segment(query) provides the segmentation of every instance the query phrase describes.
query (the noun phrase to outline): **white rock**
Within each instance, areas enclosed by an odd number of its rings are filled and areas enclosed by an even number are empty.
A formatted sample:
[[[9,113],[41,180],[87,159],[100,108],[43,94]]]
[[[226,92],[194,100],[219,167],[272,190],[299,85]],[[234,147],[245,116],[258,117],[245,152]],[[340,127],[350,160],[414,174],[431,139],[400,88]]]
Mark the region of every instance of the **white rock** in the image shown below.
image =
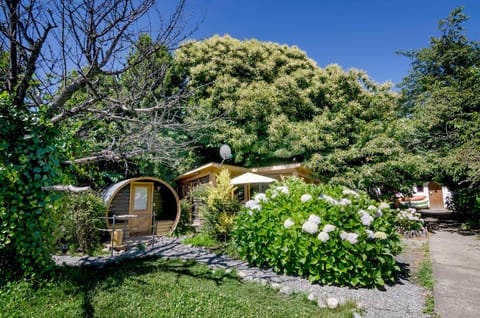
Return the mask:
[[[237,273],[237,277],[240,279],[244,279],[247,275],[246,273],[242,271],[238,271]]]
[[[310,301],[315,301],[316,299],[316,297],[314,293],[313,292],[309,294],[307,299]]]
[[[293,291],[292,288],[288,287],[289,286],[285,286],[281,288],[279,292],[282,294],[288,295],[292,294]]]
[[[318,299],[317,303],[320,308],[325,308],[327,307],[325,303],[320,299]]]
[[[327,300],[327,307],[331,309],[335,309],[339,305],[339,301],[338,299],[333,297],[329,297]]]

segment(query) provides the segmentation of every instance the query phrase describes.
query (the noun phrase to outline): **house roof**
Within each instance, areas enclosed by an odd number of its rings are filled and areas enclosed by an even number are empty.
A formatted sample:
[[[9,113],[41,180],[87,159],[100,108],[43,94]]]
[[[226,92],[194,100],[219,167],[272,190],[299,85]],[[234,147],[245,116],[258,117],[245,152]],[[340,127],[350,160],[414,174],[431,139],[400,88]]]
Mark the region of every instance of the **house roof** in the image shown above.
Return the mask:
[[[262,167],[248,168],[225,164],[221,164],[212,162],[189,171],[175,178],[175,181],[179,181],[183,182],[187,181],[194,180],[201,177],[206,176],[211,173],[215,173],[223,168],[227,168],[232,173],[232,177],[235,177],[244,173],[249,172],[254,173],[258,175],[268,176],[269,175],[290,174],[294,171],[303,175],[309,176],[313,173],[311,171],[300,164],[301,163],[283,164]]]
[[[223,168],[226,168],[237,175],[248,171],[248,169],[243,167],[225,164],[221,164],[212,162],[189,171],[175,178],[175,181],[184,180],[190,179],[194,177],[206,175],[211,172],[216,172]]]

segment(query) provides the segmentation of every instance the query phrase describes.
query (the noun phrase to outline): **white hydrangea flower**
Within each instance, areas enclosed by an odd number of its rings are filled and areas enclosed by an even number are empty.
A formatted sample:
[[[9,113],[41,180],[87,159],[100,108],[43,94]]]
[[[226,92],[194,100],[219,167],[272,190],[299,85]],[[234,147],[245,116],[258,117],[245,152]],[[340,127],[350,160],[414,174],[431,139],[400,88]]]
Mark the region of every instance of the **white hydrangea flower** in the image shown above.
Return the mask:
[[[375,237],[375,236],[374,232],[368,229],[364,231],[367,233],[369,239],[374,239]]]
[[[367,209],[370,210],[376,210],[377,208],[373,205],[369,205]]]
[[[358,243],[358,234],[354,233],[347,233],[347,238],[345,239],[351,243],[352,244],[354,244]]]
[[[333,198],[327,195],[323,195],[323,194],[319,196],[319,199],[322,199],[326,201],[331,204],[335,205],[339,204],[339,202]]]
[[[285,220],[284,223],[284,228],[287,229],[288,229],[295,225],[294,221],[290,218],[289,218]]]
[[[344,231],[341,231],[340,236],[340,237],[342,240],[346,240],[348,235],[348,233]]]
[[[275,189],[281,192],[281,193],[289,195],[287,194],[289,194],[289,190],[287,186],[280,186]]]
[[[313,214],[309,216],[308,221],[309,222],[310,222],[314,223],[318,225],[321,223],[321,218],[316,215]]]
[[[358,211],[358,215],[359,213],[361,217],[362,216],[366,214],[368,214],[368,212],[362,209]]]
[[[258,193],[257,195],[256,193],[255,200],[258,202],[263,201],[267,201],[268,199],[264,193]]]
[[[336,229],[335,225],[330,224],[326,224],[323,229],[323,233],[324,232],[328,233],[334,231]]]
[[[304,203],[311,200],[312,198],[313,197],[309,194],[305,194],[301,196],[300,200]]]
[[[256,210],[260,211],[261,210],[261,206],[258,201],[254,200],[250,200],[245,203],[245,207],[252,210]]]
[[[252,210],[250,210],[246,213],[248,213],[248,215],[253,216],[253,214],[254,214]]]
[[[351,200],[350,200],[346,198],[341,198],[343,199],[340,199],[338,203],[341,205],[349,205],[351,204]]]
[[[383,202],[381,204],[380,202],[379,208],[383,210],[384,209],[389,209],[390,207],[391,206],[387,203]]]
[[[246,202],[245,205],[246,208],[251,208],[256,206],[257,204],[258,206],[258,201],[254,200],[250,200]]]
[[[352,190],[348,189],[344,189],[342,192],[342,194],[347,195],[352,195],[356,197],[357,198],[359,198],[360,197],[358,193]]]
[[[323,231],[321,232],[320,232],[317,238],[321,241],[324,242],[328,241],[330,238],[328,233]]]
[[[363,214],[365,215],[362,215],[361,219],[361,223],[365,226],[370,226],[371,222],[374,220],[372,216],[368,214]]]
[[[311,234],[315,234],[318,230],[318,226],[317,224],[313,222],[308,221],[303,224],[302,229],[303,231]]]
[[[375,216],[377,217],[381,217],[383,214],[381,210],[382,209],[378,209],[376,212]]]
[[[379,231],[374,233],[375,238],[382,240],[386,240],[387,238],[387,237],[386,233]]]

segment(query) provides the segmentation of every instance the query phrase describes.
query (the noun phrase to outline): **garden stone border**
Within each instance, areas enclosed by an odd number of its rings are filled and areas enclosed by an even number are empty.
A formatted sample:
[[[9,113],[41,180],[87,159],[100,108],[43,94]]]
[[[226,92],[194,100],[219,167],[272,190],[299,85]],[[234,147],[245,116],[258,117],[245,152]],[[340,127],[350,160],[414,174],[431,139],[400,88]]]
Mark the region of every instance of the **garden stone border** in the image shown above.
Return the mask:
[[[328,286],[313,284],[304,278],[278,274],[267,268],[253,267],[242,261],[229,258],[223,255],[217,255],[204,248],[199,248],[188,245],[182,244],[180,238],[168,237],[160,237],[155,240],[155,244],[143,250],[131,250],[112,257],[93,257],[52,256],[55,263],[60,266],[91,266],[101,268],[108,264],[113,264],[125,259],[139,258],[153,256],[165,258],[178,258],[184,260],[195,260],[212,268],[219,268],[227,271],[236,270],[239,278],[244,281],[253,281],[276,289],[283,294],[300,293],[307,295],[309,299],[317,301],[320,307],[324,307],[333,302],[332,297],[340,303],[347,301],[354,301],[365,312],[361,315],[366,318],[410,318],[429,317],[423,313],[424,300],[422,288],[411,283],[407,280],[401,279],[394,284],[385,286],[383,290],[377,289],[355,288]],[[356,312],[356,317],[361,317]]]

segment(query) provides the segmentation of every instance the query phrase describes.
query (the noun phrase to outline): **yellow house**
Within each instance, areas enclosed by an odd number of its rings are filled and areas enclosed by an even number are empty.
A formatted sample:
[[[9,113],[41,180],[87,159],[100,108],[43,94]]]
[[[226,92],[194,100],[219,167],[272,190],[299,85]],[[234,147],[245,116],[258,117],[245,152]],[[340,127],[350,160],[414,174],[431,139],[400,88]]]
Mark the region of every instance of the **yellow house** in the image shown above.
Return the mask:
[[[216,175],[221,169],[225,168],[229,170],[232,179],[248,172],[278,180],[282,180],[282,177],[293,176],[299,177],[308,183],[312,183],[316,181],[312,178],[312,172],[308,169],[304,167],[299,163],[272,165],[272,166],[249,168],[225,164],[213,163],[213,162],[204,165],[180,175],[175,180],[177,183],[179,196],[184,197],[196,186],[209,183],[216,184]],[[241,200],[249,200],[252,193],[257,192],[264,192],[269,184],[259,183],[249,183],[247,184],[239,185],[238,196]]]

